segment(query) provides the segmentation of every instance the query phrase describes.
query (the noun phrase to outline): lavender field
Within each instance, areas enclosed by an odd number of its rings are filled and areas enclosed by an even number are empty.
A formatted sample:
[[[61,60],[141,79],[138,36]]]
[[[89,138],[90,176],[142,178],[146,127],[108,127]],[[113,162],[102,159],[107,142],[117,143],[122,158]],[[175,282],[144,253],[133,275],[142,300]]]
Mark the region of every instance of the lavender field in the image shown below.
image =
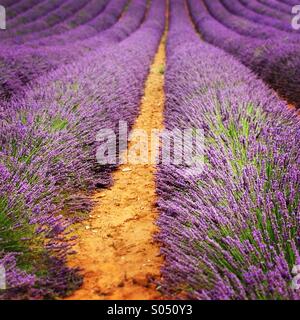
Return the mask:
[[[0,174],[0,300],[26,299],[117,300],[143,299],[147,300],[186,299],[199,300],[300,300],[300,113],[300,0],[0,0]],[[168,146],[169,158],[165,159],[166,139],[171,133],[173,140]],[[183,132],[191,132],[192,145],[186,142]],[[153,133],[156,129],[160,131],[154,145]],[[178,161],[188,154],[192,161]]]

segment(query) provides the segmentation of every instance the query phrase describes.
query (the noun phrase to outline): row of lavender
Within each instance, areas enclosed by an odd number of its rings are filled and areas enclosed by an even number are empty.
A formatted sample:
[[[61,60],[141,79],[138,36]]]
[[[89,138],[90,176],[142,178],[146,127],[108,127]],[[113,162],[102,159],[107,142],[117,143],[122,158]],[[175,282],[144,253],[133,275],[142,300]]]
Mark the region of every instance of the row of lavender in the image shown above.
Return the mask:
[[[297,43],[300,37],[298,32],[292,28],[291,22],[292,18],[290,16],[288,21],[279,20],[261,15],[256,14],[263,19],[259,21],[264,21],[265,18],[268,23],[271,19],[272,22],[277,22],[276,26],[272,26],[264,25],[263,27],[258,23],[244,17],[241,17],[235,14],[232,14],[220,0],[211,0],[213,1],[204,0],[204,5],[205,4],[210,15],[222,24],[228,28],[231,29],[239,34],[255,38],[263,39],[274,38],[284,39],[284,41],[289,41]],[[231,8],[235,9],[235,11],[243,9],[242,12],[247,12],[252,11],[246,9],[243,5],[238,2],[230,2],[230,5],[227,0],[226,4]]]
[[[2,3],[8,10],[8,19],[12,19],[17,16],[22,14],[22,13],[32,9],[34,7],[41,4],[44,1],[34,0],[23,0],[7,1],[3,0]]]
[[[292,17],[289,15],[285,14],[285,12],[281,13],[275,12],[275,18],[272,10],[270,14],[269,9],[262,8],[257,12],[246,6],[244,6],[242,2],[238,1],[222,0],[222,3],[228,11],[236,15],[236,16],[240,16],[245,18],[262,26],[271,26],[279,30],[290,31],[294,32],[291,25],[291,21]],[[289,13],[291,13],[291,10],[289,6],[285,5],[289,9]],[[265,14],[260,13],[264,12]]]
[[[291,1],[285,0],[287,1],[281,1],[284,3],[277,3],[280,1],[276,0],[256,0],[252,1],[244,0],[239,0],[236,2],[239,2],[245,6],[248,9],[253,12],[257,13],[261,15],[265,15],[270,17],[282,20],[287,20],[289,15],[291,15],[291,6],[296,4],[297,0]]]
[[[195,299],[300,299],[300,292],[291,288],[293,266],[299,264],[300,163],[300,121],[295,112],[289,110],[266,85],[235,59],[219,49],[200,41],[192,26],[183,0],[172,0],[170,11],[170,28],[167,46],[167,51],[165,124],[167,129],[203,128],[205,136],[204,167],[202,173],[192,172],[183,166],[169,165],[160,165],[157,180],[160,215],[158,222],[161,231],[159,235],[165,260],[162,287],[167,294]],[[201,158],[201,154],[196,154],[194,158]]]
[[[22,10],[20,13],[20,6],[22,2],[21,1],[16,4],[13,6],[7,7],[7,22],[8,28],[10,28],[18,26],[21,24],[26,24],[38,19],[43,16],[52,12],[61,6],[64,2],[64,0],[55,0],[51,1],[44,1],[39,3],[38,5],[31,7],[27,10]]]
[[[284,30],[280,31],[276,28],[271,26],[260,27],[244,17],[237,17],[229,13],[223,5],[218,0],[208,1],[188,0],[191,15],[197,28],[206,41],[232,54],[244,64],[255,72],[261,78],[279,93],[285,99],[296,106],[300,106],[300,92],[299,88],[300,76],[300,65],[299,46],[298,41],[299,37],[299,33]],[[220,16],[224,16],[224,21],[223,23]],[[231,7],[234,7],[232,2]]]
[[[17,4],[15,10],[8,8],[7,32],[0,37],[4,39],[13,37],[12,41],[21,41],[23,36],[29,33],[36,33],[52,27],[56,28],[63,24],[63,25],[67,26],[68,24],[73,22],[74,24],[81,23],[79,17],[87,10],[92,1],[88,0],[70,1],[71,0],[55,2],[54,0],[55,5],[47,6],[41,11],[40,7],[34,6],[34,4],[24,0]],[[11,15],[11,11],[19,13],[23,12],[23,14],[19,15],[14,19],[9,19]],[[39,12],[39,16],[32,20],[32,16],[35,12]],[[28,11],[24,11],[24,7],[31,6],[32,10]],[[101,1],[98,1],[98,5],[95,9],[103,6]],[[83,15],[84,19],[89,18],[84,15]],[[15,39],[16,35],[19,37]]]
[[[39,8],[27,13],[27,19],[29,19],[30,23],[26,23],[22,22],[25,17],[19,17],[16,23],[19,25],[11,25],[14,23],[8,20],[7,32],[1,37],[4,39],[4,43],[9,44],[15,44],[27,43],[36,39],[49,36],[60,34],[73,29],[80,25],[85,24],[93,26],[93,23],[101,23],[98,18],[98,17],[109,4],[107,0],[96,1],[94,0],[82,0],[78,1],[61,1],[62,4],[56,10],[48,12],[44,12],[45,14],[40,16],[32,21],[32,16]]]
[[[98,130],[105,128],[116,129],[120,119],[132,125],[139,111],[139,104],[143,91],[143,85],[164,28],[165,4],[159,0],[153,0],[145,20],[139,29],[131,34],[128,38],[104,51],[102,47],[71,64],[63,66],[38,80],[32,88],[27,88],[25,96],[21,99],[13,99],[0,111],[1,119],[0,135],[1,145],[0,170],[1,178],[0,191],[1,223],[0,232],[1,262],[6,267],[8,284],[12,289],[5,291],[1,297],[32,297],[39,298],[63,295],[81,283],[76,271],[65,266],[67,256],[72,253],[72,238],[69,227],[74,220],[72,213],[78,214],[88,209],[90,205],[83,196],[84,191],[111,183],[110,173],[113,168],[98,165],[95,156],[98,145],[95,140]],[[135,11],[136,18],[126,19],[126,15],[120,19],[120,31],[130,29],[134,19],[138,21],[145,10],[145,6],[140,5]]]
[[[270,15],[269,16],[278,18],[282,19],[282,15],[286,15],[291,14],[290,7],[298,4],[298,0],[257,0],[250,2],[252,3],[247,3],[250,1],[244,0],[238,0],[241,2],[247,6],[248,6],[253,10],[259,13],[266,14]],[[278,2],[282,2],[279,5]]]
[[[50,71],[57,68],[62,64],[66,64],[83,56],[96,48],[102,47],[103,49],[122,40],[138,27],[145,14],[145,2],[136,0],[131,2],[127,12],[127,20],[132,20],[126,28],[123,27],[123,22],[116,23],[122,12],[127,1],[125,0],[118,0],[108,3],[103,12],[96,17],[92,26],[85,24],[66,32],[62,33],[61,37],[64,41],[61,45],[50,37],[42,37],[39,33],[35,34],[35,43],[27,43],[23,45],[16,46],[8,45],[2,47],[0,52],[1,70],[0,85],[1,83],[0,96],[1,99],[9,99],[18,93],[19,97],[23,92],[23,86],[29,82]],[[49,45],[41,47],[41,41],[45,41]],[[144,8],[144,11],[139,10],[140,5]],[[81,41],[82,36],[87,40]],[[134,17],[135,12],[138,14]]]

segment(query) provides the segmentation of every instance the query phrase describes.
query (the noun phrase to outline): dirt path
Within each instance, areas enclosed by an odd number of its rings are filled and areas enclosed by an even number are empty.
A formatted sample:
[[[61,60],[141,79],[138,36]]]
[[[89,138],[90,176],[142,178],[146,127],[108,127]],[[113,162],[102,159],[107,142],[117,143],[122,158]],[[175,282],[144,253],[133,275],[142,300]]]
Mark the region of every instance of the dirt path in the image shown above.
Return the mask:
[[[150,280],[160,277],[160,270],[163,260],[159,253],[159,245],[153,241],[153,235],[157,231],[154,222],[157,216],[155,186],[155,167],[151,165],[122,165],[114,174],[114,184],[111,189],[100,191],[93,196],[97,204],[90,216],[90,220],[85,222],[79,231],[79,241],[76,248],[77,254],[70,260],[70,265],[79,266],[83,269],[84,282],[82,287],[67,299],[160,299],[160,294]],[[145,91],[141,107],[141,112],[135,123],[134,129],[144,129],[150,135],[152,128],[163,129],[163,117],[164,95],[163,87],[164,79],[163,73],[165,62],[165,44],[166,34],[161,42],[145,86]]]

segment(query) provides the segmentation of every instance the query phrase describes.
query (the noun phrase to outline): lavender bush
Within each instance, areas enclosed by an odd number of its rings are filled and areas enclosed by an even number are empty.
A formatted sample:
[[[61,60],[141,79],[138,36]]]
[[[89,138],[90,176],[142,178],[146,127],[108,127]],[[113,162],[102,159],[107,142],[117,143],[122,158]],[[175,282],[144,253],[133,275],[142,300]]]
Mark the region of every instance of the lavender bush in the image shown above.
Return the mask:
[[[98,165],[95,158],[97,145],[95,141],[98,130],[105,128],[116,128],[120,119],[132,125],[139,111],[140,100],[143,93],[143,85],[164,28],[165,4],[159,0],[154,0],[141,27],[118,44],[111,46],[103,55],[103,48],[92,51],[81,59],[68,65],[61,67],[36,81],[33,87],[26,87],[25,97],[1,103],[0,122],[0,138],[1,142],[0,159],[0,226],[0,261],[7,269],[8,290],[1,292],[1,298],[53,298],[66,295],[80,284],[81,280],[76,271],[66,267],[66,257],[72,253],[73,238],[70,227],[77,217],[89,210],[91,204],[84,195],[87,191],[110,184],[112,167]],[[124,17],[124,25],[119,24],[115,32],[128,33],[137,21]],[[133,2],[144,14],[143,0]]]
[[[163,246],[162,251],[165,257],[162,288],[165,293],[181,298],[204,299],[300,299],[299,291],[291,289],[292,269],[295,264],[299,264],[299,192],[300,185],[299,156],[300,121],[296,113],[292,111],[260,80],[231,56],[212,46],[201,42],[191,25],[182,0],[172,0],[171,4],[170,27],[167,49],[165,124],[167,129],[202,128],[205,132],[205,167],[202,173],[187,174],[185,166],[160,165],[157,180],[160,215],[158,222],[160,229],[159,239]]]

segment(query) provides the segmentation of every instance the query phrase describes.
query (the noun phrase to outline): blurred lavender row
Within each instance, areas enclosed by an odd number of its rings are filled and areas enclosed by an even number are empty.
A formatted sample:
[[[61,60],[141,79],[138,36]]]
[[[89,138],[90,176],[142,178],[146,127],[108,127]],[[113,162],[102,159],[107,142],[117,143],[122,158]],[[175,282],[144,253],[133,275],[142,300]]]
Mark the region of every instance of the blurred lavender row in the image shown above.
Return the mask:
[[[13,7],[8,7],[7,10],[7,24],[9,28],[15,27],[21,25],[19,24],[24,24],[32,22],[34,20],[36,20],[53,11],[60,7],[64,2],[64,0],[55,0],[51,1],[43,1],[36,5],[16,15],[13,13],[14,11]],[[17,6],[23,2],[20,2],[15,5]]]
[[[299,88],[300,78],[300,66],[299,45],[290,41],[288,37],[277,36],[265,39],[261,39],[253,37],[244,36],[226,27],[210,15],[203,1],[193,0],[187,0],[189,5],[190,13],[195,24],[200,33],[206,41],[230,53],[252,70],[268,84],[279,93],[279,95],[290,103],[298,107],[300,106],[300,92]],[[234,28],[239,28],[237,23]],[[250,28],[247,32],[251,32]]]
[[[292,28],[291,21],[293,17],[289,17],[289,20],[279,25],[285,30],[281,30],[277,29],[272,26],[265,25],[263,28],[256,21],[254,22],[243,17],[238,16],[229,12],[220,0],[204,0],[204,4],[205,4],[208,11],[211,16],[228,28],[231,29],[239,34],[253,38],[265,39],[274,38],[282,38],[285,42],[290,41],[295,43],[299,42],[300,36],[298,32]],[[231,2],[231,8],[236,6],[240,9],[239,2]],[[276,19],[269,19],[272,21],[279,21]]]
[[[16,37],[16,41],[20,36],[21,39],[19,39],[21,42],[22,36],[28,33],[32,33],[39,32],[47,28],[50,28],[57,25],[62,21],[66,21],[76,15],[80,10],[84,9],[86,5],[91,0],[78,0],[74,1],[70,0],[67,0],[59,7],[55,10],[48,13],[40,19],[38,19],[30,23],[26,24],[22,24],[13,28],[8,28],[7,32],[1,35],[3,39],[12,37]]]
[[[253,11],[245,6],[239,1],[222,0],[221,2],[227,10],[237,16],[240,16],[246,18],[246,19],[256,23],[256,24],[263,26],[271,26],[280,30],[286,31],[290,31],[296,33],[296,31],[292,29],[291,22],[291,16],[290,16],[284,21],[283,21],[278,18],[273,18],[267,15]],[[287,6],[288,7],[290,12],[291,12],[291,8]]]
[[[104,11],[97,16],[92,28],[87,32],[81,31],[85,37],[82,41],[78,36],[78,41],[66,32],[61,36],[67,40],[61,45],[49,42],[49,46],[41,47],[39,42],[36,46],[25,45],[13,46],[8,45],[0,48],[0,68],[1,72],[0,81],[0,99],[8,100],[16,95],[21,96],[24,94],[24,85],[32,81],[42,75],[55,69],[61,65],[77,60],[94,49],[101,48],[105,50],[110,46],[122,40],[138,27],[145,14],[145,1],[141,0],[133,0],[130,5],[126,13],[122,19],[117,21],[123,10],[126,0],[116,0],[107,5]],[[85,25],[74,29],[82,29]],[[142,10],[136,10],[140,5]],[[104,29],[107,32],[103,33]]]
[[[247,0],[237,0],[249,9],[254,12],[274,18],[284,20],[286,21],[290,19],[291,11],[290,11],[288,15],[287,12],[279,11],[274,7],[274,3],[271,7],[265,5],[258,0],[249,1]]]

